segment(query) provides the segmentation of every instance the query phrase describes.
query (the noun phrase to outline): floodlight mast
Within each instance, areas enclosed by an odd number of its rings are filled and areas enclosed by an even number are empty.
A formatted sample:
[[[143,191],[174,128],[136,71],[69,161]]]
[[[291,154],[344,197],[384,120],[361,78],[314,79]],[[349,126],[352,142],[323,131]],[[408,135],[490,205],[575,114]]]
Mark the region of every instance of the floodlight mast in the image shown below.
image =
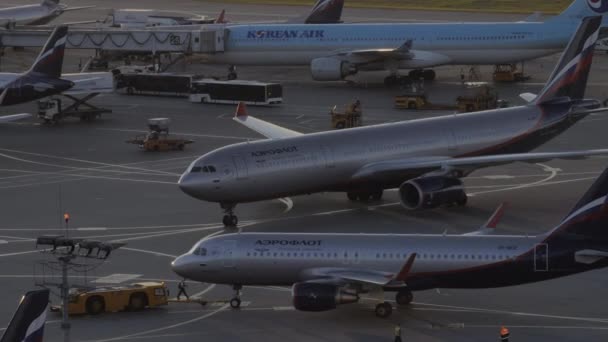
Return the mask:
[[[40,236],[36,239],[36,247],[41,246],[49,246],[53,248],[49,249],[44,249],[43,252],[49,252],[52,254],[57,255],[57,259],[61,264],[62,280],[61,284],[51,283],[46,283],[43,285],[52,285],[59,288],[62,302],[62,317],[61,328],[64,333],[64,342],[70,342],[70,333],[71,325],[69,321],[68,309],[69,303],[69,292],[70,288],[68,278],[68,269],[70,265],[76,265],[71,261],[77,258],[85,258],[102,260],[106,260],[109,256],[112,250],[117,249],[127,244],[120,242],[106,242],[76,238],[68,238],[61,235],[46,235]],[[66,220],[66,227],[69,220],[69,216],[63,218]],[[97,248],[97,253],[93,256],[92,251]],[[85,250],[86,254],[79,253],[81,250]],[[100,252],[104,252],[103,256]]]

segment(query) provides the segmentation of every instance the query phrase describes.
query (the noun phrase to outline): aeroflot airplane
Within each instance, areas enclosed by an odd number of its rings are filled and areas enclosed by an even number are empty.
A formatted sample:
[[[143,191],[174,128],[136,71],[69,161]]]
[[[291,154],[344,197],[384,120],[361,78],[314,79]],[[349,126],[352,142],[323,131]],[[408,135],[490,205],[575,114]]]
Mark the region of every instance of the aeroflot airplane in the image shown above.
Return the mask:
[[[225,52],[207,55],[206,59],[212,63],[240,65],[310,65],[313,79],[321,81],[340,80],[359,71],[370,70],[388,70],[391,75],[385,81],[391,83],[396,81],[398,69],[414,69],[409,76],[417,78],[435,79],[434,70],[422,70],[442,65],[467,65],[513,63],[533,59],[562,51],[583,17],[605,14],[608,9],[608,0],[575,0],[563,13],[544,22],[429,23],[375,24],[366,23],[333,25],[263,24],[241,25],[230,25],[226,27]]]
[[[489,235],[499,213],[495,213],[487,226],[478,231],[464,235],[380,234],[243,233],[219,235],[201,240],[189,252],[172,261],[172,269],[179,275],[196,281],[234,285],[236,293],[230,303],[233,308],[240,307],[240,288],[244,285],[292,285],[293,304],[296,309],[306,311],[321,311],[333,309],[340,304],[358,302],[360,294],[377,291],[382,295],[375,311],[379,317],[388,317],[393,307],[384,300],[383,291],[395,291],[397,305],[408,305],[413,299],[412,291],[436,288],[488,288],[509,286],[552,279],[608,266],[608,168],[557,227],[540,236],[521,236]]]
[[[12,26],[19,24],[24,25],[42,25],[48,23],[65,12],[90,8],[94,6],[69,7],[65,5],[59,4],[59,0],[43,0],[41,4],[37,5],[23,5],[15,7],[5,8],[0,8],[0,25],[9,28]]]
[[[529,95],[530,103],[522,106],[348,129],[307,134],[299,133],[246,115],[241,105],[234,120],[269,138],[264,140],[229,145],[207,153],[193,162],[180,178],[179,185],[184,192],[198,199],[220,203],[226,214],[223,219],[225,226],[235,226],[238,220],[233,211],[236,204],[325,191],[345,191],[351,200],[381,199],[383,189],[398,188],[401,202],[409,210],[434,208],[443,205],[466,204],[467,197],[460,179],[479,168],[518,161],[528,162],[606,154],[608,150],[597,150],[543,153],[526,153],[557,136],[590,113],[604,111],[597,100],[583,99],[593,55],[593,51],[599,32],[601,16],[583,21],[539,96]]]

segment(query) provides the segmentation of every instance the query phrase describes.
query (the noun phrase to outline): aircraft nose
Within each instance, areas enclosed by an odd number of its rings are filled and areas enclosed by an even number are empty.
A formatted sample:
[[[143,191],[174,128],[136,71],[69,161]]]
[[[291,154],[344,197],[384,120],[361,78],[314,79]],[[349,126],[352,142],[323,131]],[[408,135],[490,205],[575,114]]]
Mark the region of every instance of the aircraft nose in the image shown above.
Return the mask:
[[[178,185],[183,192],[193,197],[197,197],[196,195],[197,191],[196,191],[198,187],[194,179],[188,175],[182,175],[178,182]]]
[[[184,278],[189,278],[190,274],[190,264],[187,259],[188,259],[187,256],[183,255],[178,257],[171,263],[171,267],[173,271],[173,272]]]

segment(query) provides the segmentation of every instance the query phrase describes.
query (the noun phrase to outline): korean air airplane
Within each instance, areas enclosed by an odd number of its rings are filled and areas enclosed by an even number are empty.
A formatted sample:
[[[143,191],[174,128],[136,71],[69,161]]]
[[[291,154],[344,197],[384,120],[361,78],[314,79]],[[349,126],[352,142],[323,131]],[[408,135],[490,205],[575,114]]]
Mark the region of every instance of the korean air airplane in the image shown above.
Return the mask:
[[[320,24],[266,24],[226,25],[225,52],[206,55],[207,62],[237,65],[309,65],[313,79],[320,81],[332,81],[341,80],[360,71],[387,70],[390,74],[385,81],[390,84],[397,80],[399,69],[409,69],[411,78],[431,80],[435,78],[435,73],[431,68],[443,65],[486,65],[520,62],[562,52],[583,17],[602,15],[608,11],[608,0],[576,0],[559,15],[544,22],[492,22],[444,23],[384,23],[378,24],[362,23],[334,25]]]

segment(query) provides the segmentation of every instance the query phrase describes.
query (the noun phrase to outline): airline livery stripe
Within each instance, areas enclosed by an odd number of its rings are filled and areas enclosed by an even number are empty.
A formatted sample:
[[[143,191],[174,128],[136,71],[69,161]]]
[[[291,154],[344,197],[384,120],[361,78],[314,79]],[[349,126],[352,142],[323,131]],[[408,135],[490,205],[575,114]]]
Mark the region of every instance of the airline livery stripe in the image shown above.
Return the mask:
[[[48,307],[48,304],[47,306],[37,318],[33,320],[31,324],[28,327],[26,332],[25,339],[27,340],[28,336],[32,335],[38,331],[43,328],[46,320],[46,315]]]

